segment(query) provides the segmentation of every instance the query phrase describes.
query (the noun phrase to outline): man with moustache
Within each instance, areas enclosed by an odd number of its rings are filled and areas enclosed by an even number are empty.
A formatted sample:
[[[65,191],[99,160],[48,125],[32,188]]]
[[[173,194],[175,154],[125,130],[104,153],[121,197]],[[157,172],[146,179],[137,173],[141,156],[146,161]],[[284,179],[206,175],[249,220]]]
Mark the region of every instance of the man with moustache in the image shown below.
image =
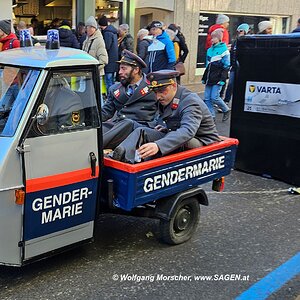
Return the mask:
[[[125,49],[119,62],[120,66],[119,74],[120,82],[112,85],[108,92],[108,97],[102,109],[103,133],[103,144],[104,148],[109,148],[113,149],[117,146],[136,128],[140,126],[148,126],[150,122],[154,119],[157,109],[155,94],[148,87],[148,81],[145,74],[142,73],[142,69],[146,67],[145,62],[137,55]]]

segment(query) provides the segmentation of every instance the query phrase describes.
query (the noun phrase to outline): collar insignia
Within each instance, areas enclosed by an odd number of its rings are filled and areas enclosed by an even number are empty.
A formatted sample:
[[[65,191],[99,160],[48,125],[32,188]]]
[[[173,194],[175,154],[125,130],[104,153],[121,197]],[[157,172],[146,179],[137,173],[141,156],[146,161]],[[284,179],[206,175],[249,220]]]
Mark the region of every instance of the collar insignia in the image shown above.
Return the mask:
[[[117,99],[120,95],[120,90],[118,89],[114,91],[114,94]]]
[[[180,99],[178,98],[174,98],[172,103],[171,108],[174,110],[178,108],[179,103]]]
[[[140,92],[143,96],[147,94],[149,92],[149,88],[147,86],[145,87],[144,88],[140,90]]]

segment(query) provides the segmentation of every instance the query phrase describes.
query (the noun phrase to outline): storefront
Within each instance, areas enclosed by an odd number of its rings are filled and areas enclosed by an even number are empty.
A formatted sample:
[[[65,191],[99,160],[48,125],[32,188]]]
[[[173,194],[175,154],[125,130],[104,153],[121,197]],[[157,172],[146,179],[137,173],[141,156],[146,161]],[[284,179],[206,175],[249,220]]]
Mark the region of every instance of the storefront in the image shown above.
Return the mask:
[[[243,14],[237,14],[227,13],[227,15],[230,19],[229,27],[228,29],[230,36],[231,41],[236,38],[236,29],[240,24],[245,23],[249,24],[250,29],[248,34],[254,34],[258,32],[257,24],[262,21],[267,20],[271,21],[274,29],[273,33],[289,33],[289,16],[277,16],[279,17],[253,15]],[[202,75],[205,67],[205,61],[206,57],[205,44],[209,27],[215,24],[217,13],[201,12],[199,14],[198,40],[197,58],[196,67],[196,75]]]
[[[43,28],[47,28],[54,19],[65,20],[63,19],[69,20],[74,29],[79,21],[85,21],[88,16],[92,15],[96,17],[100,17],[104,15],[107,17],[111,24],[117,27],[128,19],[129,11],[127,8],[127,0],[112,1],[100,0],[87,0],[83,1],[79,0],[14,0],[12,5],[15,22],[24,21],[29,25],[32,18],[38,19],[40,28],[36,33],[37,35],[44,34]]]
[[[230,28],[229,28],[231,39],[234,38],[236,27],[243,22],[247,22],[255,33],[257,30],[257,24],[262,20],[270,20],[274,26],[274,33],[288,33],[295,27],[300,14],[299,0],[292,0],[286,1],[276,0],[267,2],[263,2],[259,0],[253,0],[249,2],[234,0],[215,1],[201,0],[153,0],[149,1],[145,0],[122,0],[116,1],[98,0],[15,0],[16,6],[13,10],[16,17],[16,22],[23,20],[29,25],[32,17],[36,16],[44,27],[55,18],[71,20],[73,29],[79,21],[85,21],[89,15],[97,16],[106,15],[112,24],[116,27],[122,23],[129,23],[131,35],[135,36],[138,30],[144,27],[153,20],[162,20],[166,25],[173,23],[180,25],[190,51],[185,64],[187,72],[182,78],[182,83],[187,84],[192,84],[200,86],[201,76],[203,72],[205,53],[203,45],[207,32],[209,26],[215,22],[216,16],[220,13],[230,16]],[[10,18],[7,14],[7,5],[11,10],[11,6],[7,0],[0,12],[0,18]]]

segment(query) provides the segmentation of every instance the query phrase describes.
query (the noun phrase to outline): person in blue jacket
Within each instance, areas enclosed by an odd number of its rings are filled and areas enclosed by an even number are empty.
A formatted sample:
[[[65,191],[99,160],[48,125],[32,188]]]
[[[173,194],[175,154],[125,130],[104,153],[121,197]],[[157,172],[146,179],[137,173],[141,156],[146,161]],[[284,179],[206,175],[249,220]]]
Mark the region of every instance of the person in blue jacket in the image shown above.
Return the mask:
[[[204,101],[209,109],[210,112],[215,120],[215,113],[214,109],[213,104],[216,104],[221,109],[223,113],[223,117],[222,121],[228,120],[230,114],[230,110],[223,100],[220,96],[220,92],[228,76],[228,72],[230,67],[230,56],[229,52],[225,43],[221,42],[222,41],[223,29],[217,29],[211,33],[211,38],[212,46],[207,50],[206,61],[206,68],[202,79],[202,83],[205,84]]]
[[[101,30],[105,44],[106,49],[108,56],[108,64],[104,67],[105,75],[105,77],[104,75],[107,92],[114,83],[115,81],[115,74],[118,70],[118,63],[117,65],[118,57],[118,44],[117,29],[111,25],[108,25],[108,21],[106,17],[107,16],[102,16],[98,21],[99,26]]]
[[[148,51],[146,59],[146,63],[148,67],[148,73],[158,71],[164,69],[169,69],[174,70],[174,67],[176,60],[175,52],[173,44],[168,35],[163,29],[163,24],[159,21],[152,21],[148,26],[149,34],[153,36],[153,41],[148,47]]]
[[[60,45],[64,47],[69,47],[73,48],[80,49],[80,45],[77,38],[73,32],[72,32],[70,23],[66,20],[61,21],[61,25],[58,29],[59,33]]]

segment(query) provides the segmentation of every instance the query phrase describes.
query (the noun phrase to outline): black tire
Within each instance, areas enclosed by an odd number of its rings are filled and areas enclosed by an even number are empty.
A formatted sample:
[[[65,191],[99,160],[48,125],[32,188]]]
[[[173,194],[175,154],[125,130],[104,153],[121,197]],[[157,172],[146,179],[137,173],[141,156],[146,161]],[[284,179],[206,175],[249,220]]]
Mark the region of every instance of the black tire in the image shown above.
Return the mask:
[[[200,218],[200,206],[198,200],[195,198],[188,198],[178,202],[171,213],[171,217],[168,221],[161,219],[159,225],[160,237],[162,241],[168,244],[175,245],[183,243],[187,241],[191,238],[195,231],[199,222]]]

